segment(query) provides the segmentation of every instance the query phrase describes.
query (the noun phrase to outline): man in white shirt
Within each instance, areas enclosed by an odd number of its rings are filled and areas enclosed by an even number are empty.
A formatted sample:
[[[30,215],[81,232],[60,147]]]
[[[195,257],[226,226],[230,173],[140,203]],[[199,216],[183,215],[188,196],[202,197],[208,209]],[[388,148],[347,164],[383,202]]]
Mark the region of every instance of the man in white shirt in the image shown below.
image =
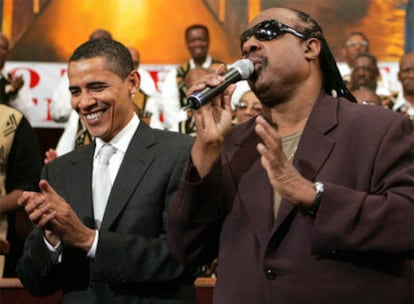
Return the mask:
[[[212,64],[221,63],[223,62],[211,57],[208,53],[210,41],[209,32],[208,28],[204,25],[199,24],[195,24],[188,27],[185,32],[185,40],[187,48],[190,54],[190,59],[179,66],[173,69],[166,75],[161,89],[163,106],[164,126],[167,129],[173,131],[179,131],[179,123],[192,118],[189,118],[186,111],[180,109],[187,104],[186,97],[185,77],[189,71],[197,67],[200,67],[206,69],[210,69]]]
[[[190,136],[153,129],[140,121],[130,97],[137,92],[140,84],[140,77],[132,62],[128,49],[117,41],[105,39],[95,39],[82,44],[70,58],[68,69],[72,105],[93,138],[93,142],[55,160],[44,167],[40,184],[41,193],[24,192],[19,200],[36,227],[26,240],[24,255],[17,266],[17,273],[24,286],[34,295],[48,295],[59,289],[63,291],[64,303],[191,303],[195,303],[195,294],[192,273],[172,257],[167,247],[165,221],[170,197],[177,189],[185,161],[192,143]],[[110,146],[112,151],[106,167],[107,174],[100,174],[101,147]],[[103,200],[97,188],[102,186],[103,179],[109,184],[109,197]]]

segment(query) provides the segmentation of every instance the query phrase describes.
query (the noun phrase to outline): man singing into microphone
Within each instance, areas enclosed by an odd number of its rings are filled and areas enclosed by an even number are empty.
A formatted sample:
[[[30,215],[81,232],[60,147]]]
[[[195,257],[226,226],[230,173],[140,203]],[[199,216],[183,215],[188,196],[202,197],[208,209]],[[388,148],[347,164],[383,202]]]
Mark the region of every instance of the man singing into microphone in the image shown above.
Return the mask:
[[[413,303],[413,269],[414,151],[414,128],[410,120],[380,107],[370,108],[357,104],[343,82],[320,26],[311,16],[299,11],[279,7],[266,10],[257,15],[240,38],[243,57],[253,61],[254,71],[248,83],[263,105],[263,114],[242,124],[232,127],[231,88],[194,112],[197,134],[183,180],[169,208],[168,238],[170,249],[179,260],[190,265],[205,263],[218,255],[218,272],[214,295],[214,304],[281,303],[285,304],[328,303]],[[224,80],[219,75],[208,75],[191,88],[191,92],[201,91],[207,86],[216,86]]]

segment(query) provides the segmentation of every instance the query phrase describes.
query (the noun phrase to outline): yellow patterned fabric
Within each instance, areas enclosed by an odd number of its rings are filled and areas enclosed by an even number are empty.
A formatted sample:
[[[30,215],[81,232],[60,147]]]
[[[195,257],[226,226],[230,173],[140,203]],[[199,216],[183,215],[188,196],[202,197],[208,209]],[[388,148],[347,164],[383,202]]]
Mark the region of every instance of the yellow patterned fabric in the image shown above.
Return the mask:
[[[13,143],[15,133],[18,126],[23,115],[18,111],[10,107],[0,104],[0,198],[7,194],[6,193],[5,180],[6,182],[6,170],[8,157]],[[7,220],[7,214],[0,214],[0,239],[7,240],[7,229],[8,225]],[[3,275],[5,259],[4,255],[0,255],[0,277],[4,276]]]
[[[92,140],[92,136],[89,133],[87,129],[82,122],[80,118],[78,121],[78,128],[75,141],[75,149],[81,146],[89,144]]]

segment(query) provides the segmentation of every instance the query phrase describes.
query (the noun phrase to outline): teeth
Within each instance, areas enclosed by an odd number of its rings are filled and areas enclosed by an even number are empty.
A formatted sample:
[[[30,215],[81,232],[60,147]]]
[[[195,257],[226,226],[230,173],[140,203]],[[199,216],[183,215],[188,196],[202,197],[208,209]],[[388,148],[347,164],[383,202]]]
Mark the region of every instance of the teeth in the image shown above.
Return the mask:
[[[99,118],[103,113],[103,111],[101,111],[92,113],[86,115],[86,118],[89,120],[94,120]]]

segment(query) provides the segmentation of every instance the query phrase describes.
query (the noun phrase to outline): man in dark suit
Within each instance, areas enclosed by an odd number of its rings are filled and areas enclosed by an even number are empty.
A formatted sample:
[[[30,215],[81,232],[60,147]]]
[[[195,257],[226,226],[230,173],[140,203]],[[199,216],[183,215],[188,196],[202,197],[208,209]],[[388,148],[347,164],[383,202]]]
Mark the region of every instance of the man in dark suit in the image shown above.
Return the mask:
[[[255,70],[248,82],[263,105],[263,114],[242,124],[231,127],[230,88],[210,103],[195,112],[197,134],[184,179],[170,205],[168,239],[171,250],[180,260],[188,264],[202,264],[218,255],[218,272],[214,295],[214,303],[226,304],[275,303],[291,304],[322,303],[413,303],[413,259],[414,157],[414,129],[411,121],[383,108],[356,104],[342,80],[321,29],[314,19],[305,13],[279,7],[263,11],[252,22],[249,29],[241,35],[242,54],[254,64]],[[191,92],[202,90],[207,85],[215,86],[224,78],[210,74],[192,87]]]
[[[185,135],[151,129],[136,116],[131,97],[139,88],[140,79],[127,48],[118,42],[107,39],[95,39],[82,44],[70,58],[68,68],[72,107],[76,110],[95,140],[92,144],[84,146],[45,165],[40,184],[41,193],[24,192],[18,200],[36,226],[26,241],[24,254],[17,267],[18,275],[25,287],[34,295],[47,295],[58,289],[62,289],[65,303],[193,303],[195,298],[192,273],[176,261],[167,248],[165,223],[168,203],[178,184],[186,157],[192,144],[191,138]],[[105,147],[110,147],[111,152],[109,160],[105,166],[106,173],[99,173],[103,166],[100,162]],[[109,198],[98,200],[107,188],[111,188]],[[97,191],[109,176],[109,186]]]

